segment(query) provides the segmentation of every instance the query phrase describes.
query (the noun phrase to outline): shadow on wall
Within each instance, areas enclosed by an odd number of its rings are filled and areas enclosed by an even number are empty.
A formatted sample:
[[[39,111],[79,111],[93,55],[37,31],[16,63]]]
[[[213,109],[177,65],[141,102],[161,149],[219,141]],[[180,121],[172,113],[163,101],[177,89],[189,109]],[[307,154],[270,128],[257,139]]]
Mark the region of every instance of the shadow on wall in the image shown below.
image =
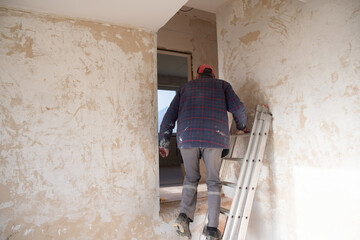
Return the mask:
[[[277,194],[276,181],[276,169],[279,169],[275,157],[275,144],[273,124],[271,124],[264,155],[264,161],[261,170],[257,190],[254,201],[248,229],[248,236],[251,236],[250,239],[262,239],[266,236],[274,236],[274,230],[276,226],[274,224],[278,208],[276,198]],[[253,76],[248,74],[244,84],[235,91],[239,93],[241,100],[246,105],[248,116],[248,127],[252,127],[255,115],[255,111],[256,105],[269,105],[269,100],[265,92],[260,86],[259,82],[254,79]],[[268,109],[271,113],[271,104]],[[290,178],[288,183],[291,183]],[[292,175],[290,172],[288,176]]]
[[[242,86],[238,88],[236,92],[240,93],[239,97],[240,97],[241,101],[245,104],[247,110],[248,116],[248,124],[252,123],[254,119],[256,105],[263,105],[261,104],[269,105],[268,101],[265,98],[265,91],[263,91],[260,87],[260,85],[254,78],[251,74],[247,74],[245,81],[245,82]],[[248,125],[248,127],[252,127],[250,126]]]

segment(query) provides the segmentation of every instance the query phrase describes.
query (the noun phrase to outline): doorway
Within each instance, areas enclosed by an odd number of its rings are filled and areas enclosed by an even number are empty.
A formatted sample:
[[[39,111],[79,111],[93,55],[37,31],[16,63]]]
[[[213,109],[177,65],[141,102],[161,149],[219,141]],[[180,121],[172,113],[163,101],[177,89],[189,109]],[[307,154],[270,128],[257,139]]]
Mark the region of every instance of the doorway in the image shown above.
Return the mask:
[[[158,128],[160,131],[160,124],[170,104],[176,93],[176,90],[181,86],[187,83],[192,78],[191,63],[191,54],[189,53],[165,50],[158,49],[157,55],[158,81]],[[160,177],[160,187],[182,185],[184,172],[183,174],[181,154],[177,148],[176,137],[176,125],[172,134],[170,145],[170,152],[168,157],[164,158],[159,157]]]
[[[176,90],[181,86],[187,83],[192,77],[191,53],[188,53],[158,49],[157,56],[157,62],[158,88],[157,92],[158,96],[158,130],[160,130],[161,122],[172,100],[176,94]],[[181,199],[181,191],[174,190],[183,184],[184,171],[180,152],[177,147],[176,136],[176,124],[171,137],[169,149],[170,149],[169,156],[165,158],[159,157],[160,189],[160,197],[167,201],[173,201]],[[170,189],[172,189],[170,194]]]

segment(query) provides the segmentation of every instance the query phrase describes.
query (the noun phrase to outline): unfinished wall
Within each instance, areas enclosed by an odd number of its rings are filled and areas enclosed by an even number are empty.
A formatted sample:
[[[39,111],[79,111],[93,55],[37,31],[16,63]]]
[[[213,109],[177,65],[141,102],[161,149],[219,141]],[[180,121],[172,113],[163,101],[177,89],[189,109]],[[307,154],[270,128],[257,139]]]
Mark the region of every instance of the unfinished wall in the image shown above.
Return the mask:
[[[230,1],[217,15],[219,62],[220,76],[231,82],[235,90],[245,102],[250,112],[256,104],[268,104],[274,116],[272,134],[266,153],[267,162],[262,170],[259,186],[249,228],[248,239],[286,240],[291,239],[358,239],[360,220],[359,209],[360,195],[359,189],[360,183],[360,79],[360,2],[355,0],[263,1]]]
[[[158,48],[173,50],[184,52],[189,52],[192,54],[193,76],[196,77],[196,71],[198,66],[205,63],[210,64],[214,69],[218,77],[217,37],[216,33],[215,14],[205,12],[195,9],[194,9],[186,13],[180,11],[171,18],[158,32],[158,36],[157,40]]]
[[[155,34],[140,30],[130,29],[112,25],[57,18],[1,8],[0,13],[0,86],[1,130],[0,189],[0,239],[169,239],[164,232],[167,227],[160,227],[161,222],[157,221],[159,208],[156,118],[156,66],[155,62],[156,46]]]

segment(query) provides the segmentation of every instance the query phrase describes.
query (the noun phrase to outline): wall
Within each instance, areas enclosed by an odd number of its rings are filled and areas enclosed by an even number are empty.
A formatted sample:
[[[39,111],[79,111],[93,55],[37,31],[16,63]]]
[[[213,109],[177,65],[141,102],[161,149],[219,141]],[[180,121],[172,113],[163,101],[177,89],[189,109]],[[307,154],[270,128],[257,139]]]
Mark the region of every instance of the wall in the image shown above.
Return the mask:
[[[191,53],[192,55],[192,65],[193,77],[196,77],[196,69],[202,64],[206,63],[211,65],[214,69],[217,77],[218,76],[217,47],[217,41],[215,17],[214,14],[195,9],[194,9],[186,13],[180,11],[171,18],[163,27],[159,29],[157,36],[157,43],[159,48]]]
[[[1,111],[0,214],[0,239],[169,239],[158,218],[159,209],[156,116],[156,37],[154,33],[112,25],[61,18],[0,8],[0,107]]]
[[[268,104],[273,115],[272,134],[266,152],[267,161],[263,167],[249,227],[248,239],[286,240],[291,239],[358,239],[360,220],[358,203],[360,199],[360,164],[358,160],[360,153],[360,27],[360,2],[356,0],[262,1],[244,1],[239,0],[230,2],[217,13],[217,23],[220,76],[231,82],[235,90],[245,102],[250,113],[257,104]]]

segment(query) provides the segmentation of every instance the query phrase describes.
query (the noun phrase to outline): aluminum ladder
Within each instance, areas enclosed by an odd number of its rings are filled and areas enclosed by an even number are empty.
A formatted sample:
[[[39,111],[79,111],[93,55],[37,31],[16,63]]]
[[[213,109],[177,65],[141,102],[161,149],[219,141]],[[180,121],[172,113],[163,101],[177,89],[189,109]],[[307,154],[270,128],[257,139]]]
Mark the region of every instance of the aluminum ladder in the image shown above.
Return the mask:
[[[224,175],[228,169],[228,161],[241,161],[241,165],[237,183],[222,181],[223,186],[230,187],[235,189],[234,197],[232,201],[230,209],[221,208],[219,213],[226,215],[227,219],[224,232],[222,238],[224,240],[245,240],[250,215],[255,194],[262,164],[267,139],[272,117],[268,107],[264,105],[257,105],[253,124],[250,134],[231,135],[230,142],[230,151],[227,157],[223,158],[220,172],[220,176]],[[245,153],[244,158],[234,158],[233,155],[237,139],[244,136],[249,136],[249,139]],[[205,239],[207,218],[208,214],[206,214],[203,226],[203,230],[199,240]],[[232,131],[235,125],[236,124],[232,124]]]

